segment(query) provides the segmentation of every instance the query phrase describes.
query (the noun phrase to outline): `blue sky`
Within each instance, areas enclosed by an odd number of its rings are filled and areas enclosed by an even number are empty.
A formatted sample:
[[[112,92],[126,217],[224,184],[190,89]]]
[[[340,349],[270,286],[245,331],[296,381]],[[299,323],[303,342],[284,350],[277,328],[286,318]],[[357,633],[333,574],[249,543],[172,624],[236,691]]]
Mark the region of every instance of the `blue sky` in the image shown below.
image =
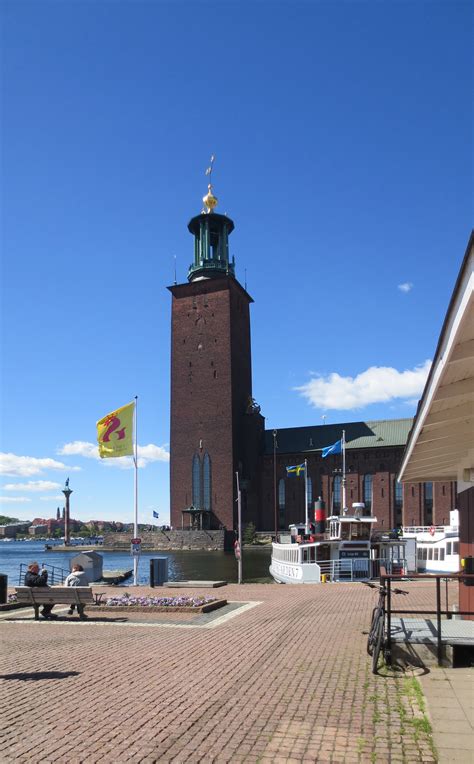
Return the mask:
[[[174,279],[174,256],[179,282],[185,281],[194,246],[186,222],[201,209],[210,154],[215,153],[214,188],[221,211],[236,221],[231,243],[238,278],[256,301],[252,308],[253,386],[268,428],[413,416],[472,225],[472,8],[469,2],[115,2],[3,2],[2,15],[2,370],[2,513],[25,518],[53,516],[65,478],[70,475],[72,516],[133,521],[133,471],[117,461],[95,459],[95,421],[139,395],[140,493],[140,522],[150,522],[153,508],[168,522],[170,295],[166,288]]]

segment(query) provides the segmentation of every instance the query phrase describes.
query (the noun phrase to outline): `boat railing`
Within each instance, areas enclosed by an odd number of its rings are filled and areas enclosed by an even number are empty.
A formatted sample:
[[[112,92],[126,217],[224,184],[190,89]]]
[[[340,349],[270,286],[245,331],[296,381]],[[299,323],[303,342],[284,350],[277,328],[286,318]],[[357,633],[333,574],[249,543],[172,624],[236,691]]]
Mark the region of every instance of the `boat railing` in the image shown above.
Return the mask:
[[[48,585],[54,586],[52,585],[62,584],[65,578],[69,575],[69,571],[57,566],[49,564],[42,564],[40,569],[46,569],[48,572]],[[18,586],[24,586],[24,578],[28,569],[28,564],[24,563],[20,563],[20,568]]]
[[[432,535],[435,533],[454,533],[459,532],[459,526],[457,525],[450,526],[440,525],[430,525],[428,526],[403,526],[402,531],[404,536],[411,535],[415,535],[425,533]]]

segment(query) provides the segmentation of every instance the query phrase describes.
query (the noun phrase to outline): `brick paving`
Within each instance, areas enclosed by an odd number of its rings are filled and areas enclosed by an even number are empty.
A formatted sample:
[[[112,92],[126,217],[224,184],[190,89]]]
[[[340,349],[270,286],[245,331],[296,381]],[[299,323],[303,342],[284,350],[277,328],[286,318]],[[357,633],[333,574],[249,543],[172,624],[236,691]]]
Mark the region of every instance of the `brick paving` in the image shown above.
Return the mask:
[[[430,735],[424,729],[416,698],[404,691],[404,675],[372,676],[365,649],[367,628],[377,593],[359,584],[280,586],[279,585],[230,585],[218,591],[230,601],[261,603],[213,627],[194,628],[143,625],[48,622],[0,622],[1,651],[0,664],[0,761],[5,762],[213,762],[436,762]],[[410,590],[410,607],[434,605],[434,588],[425,582],[412,582],[402,586]],[[451,589],[450,600],[455,601],[455,588]],[[38,678],[38,672],[56,672]],[[162,590],[162,594],[173,595],[173,590]],[[142,586],[139,593],[153,593]]]

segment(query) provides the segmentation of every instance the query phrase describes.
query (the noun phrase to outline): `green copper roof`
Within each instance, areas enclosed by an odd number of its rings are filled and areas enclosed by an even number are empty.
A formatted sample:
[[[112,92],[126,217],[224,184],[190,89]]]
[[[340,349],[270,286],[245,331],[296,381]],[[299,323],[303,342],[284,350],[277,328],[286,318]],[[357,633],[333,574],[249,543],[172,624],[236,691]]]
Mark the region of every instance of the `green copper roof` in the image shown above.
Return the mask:
[[[406,419],[382,420],[363,422],[354,422],[294,428],[285,428],[277,431],[277,453],[309,453],[321,451],[325,447],[331,445],[341,438],[343,429],[345,431],[346,449],[363,449],[377,447],[405,446],[413,421],[412,417]],[[269,454],[273,453],[273,430],[265,430],[265,453]]]

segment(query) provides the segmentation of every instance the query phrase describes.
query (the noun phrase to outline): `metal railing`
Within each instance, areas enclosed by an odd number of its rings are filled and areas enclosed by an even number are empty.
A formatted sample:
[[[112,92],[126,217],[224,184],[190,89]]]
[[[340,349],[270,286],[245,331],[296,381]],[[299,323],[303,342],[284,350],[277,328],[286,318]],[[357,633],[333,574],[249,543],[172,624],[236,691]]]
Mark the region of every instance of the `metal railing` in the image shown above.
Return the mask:
[[[69,571],[62,568],[61,567],[48,564],[42,564],[40,568],[48,570],[48,585],[62,584],[65,578],[69,575]],[[20,586],[24,586],[24,578],[28,569],[28,564],[24,563],[20,563],[20,568],[18,584]]]
[[[426,533],[432,535],[435,533],[444,533],[448,532],[454,533],[459,532],[459,526],[457,525],[450,526],[440,525],[436,525],[432,524],[427,526],[403,526],[402,531],[404,536],[411,535],[416,535],[422,533]]]
[[[388,655],[391,651],[391,615],[411,614],[422,615],[436,615],[437,627],[437,654],[438,666],[442,665],[443,652],[442,645],[442,621],[441,616],[444,615],[449,618],[453,615],[448,609],[448,580],[463,582],[467,579],[474,580],[474,574],[454,573],[450,574],[446,573],[442,574],[410,574],[409,578],[415,580],[422,579],[435,580],[436,584],[436,610],[423,610],[419,609],[411,610],[407,609],[397,610],[392,609],[391,604],[391,581],[400,581],[400,575],[395,575],[391,574],[381,565],[380,576],[380,585],[387,588],[387,593],[385,609],[387,620],[387,636],[386,645]],[[446,581],[446,609],[441,609],[441,581]],[[465,615],[470,616],[474,615],[474,611],[457,611],[456,614],[461,616]]]

